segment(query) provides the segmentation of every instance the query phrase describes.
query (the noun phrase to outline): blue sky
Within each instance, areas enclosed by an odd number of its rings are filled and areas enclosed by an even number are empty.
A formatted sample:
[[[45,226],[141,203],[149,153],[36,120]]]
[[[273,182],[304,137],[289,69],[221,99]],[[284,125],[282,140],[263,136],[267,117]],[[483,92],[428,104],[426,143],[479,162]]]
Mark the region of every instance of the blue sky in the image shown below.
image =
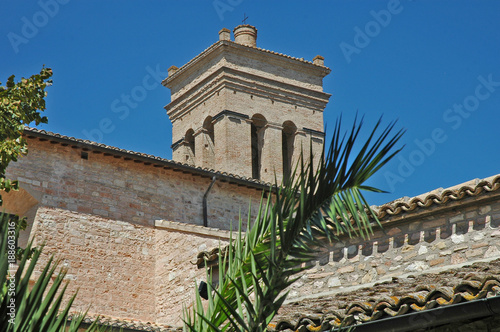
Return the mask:
[[[325,57],[325,64],[333,70],[324,80],[324,91],[333,94],[324,114],[328,133],[341,113],[346,124],[351,124],[355,113],[364,114],[366,130],[382,115],[385,123],[398,119],[398,127],[408,130],[400,143],[406,146],[399,156],[377,174],[370,183],[391,193],[367,196],[372,204],[381,204],[403,196],[413,196],[441,187],[445,188],[476,178],[483,178],[500,173],[500,1],[355,0],[335,1],[260,1],[238,0],[176,1],[104,1],[42,0],[38,1],[4,1],[0,18],[0,81],[4,82],[13,73],[19,78],[38,72],[43,64],[52,68],[54,85],[48,89],[47,108],[49,123],[40,128],[74,137],[95,140],[118,147],[171,158],[171,125],[163,107],[170,102],[170,91],[158,83],[171,65],[181,66],[217,40],[219,30],[224,27],[231,29],[241,23],[244,13],[249,17],[247,23],[257,26],[259,47],[311,60],[317,53]],[[115,112],[119,106],[127,107],[127,112]]]

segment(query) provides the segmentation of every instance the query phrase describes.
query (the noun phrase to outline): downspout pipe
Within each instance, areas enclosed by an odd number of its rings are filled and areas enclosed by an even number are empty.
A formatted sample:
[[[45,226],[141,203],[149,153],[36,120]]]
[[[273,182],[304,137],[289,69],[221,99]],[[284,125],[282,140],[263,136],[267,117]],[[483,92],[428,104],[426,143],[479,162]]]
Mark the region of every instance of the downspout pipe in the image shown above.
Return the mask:
[[[354,332],[398,332],[415,331],[423,329],[435,327],[446,324],[471,321],[494,316],[498,317],[500,314],[500,295],[494,297],[481,299],[422,311],[369,322],[354,326]]]
[[[203,196],[203,202],[202,200],[203,210],[203,225],[204,227],[208,227],[208,218],[207,199],[208,195],[211,190],[217,179],[217,177],[215,176],[213,176],[212,180],[209,186]]]

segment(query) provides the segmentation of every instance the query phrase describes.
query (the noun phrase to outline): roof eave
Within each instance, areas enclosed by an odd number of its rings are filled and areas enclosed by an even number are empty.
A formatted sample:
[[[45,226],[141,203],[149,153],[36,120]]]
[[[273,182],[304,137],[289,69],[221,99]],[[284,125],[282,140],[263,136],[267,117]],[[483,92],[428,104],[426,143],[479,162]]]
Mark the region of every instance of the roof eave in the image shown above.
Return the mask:
[[[496,316],[500,315],[500,295],[495,297],[487,298],[461,303],[436,308],[383,319],[364,323],[359,325],[355,325],[355,332],[402,332],[413,331],[428,328],[436,327],[452,323],[463,322],[487,318],[491,316]]]
[[[271,184],[262,182],[245,179],[229,174],[221,172],[204,169],[175,162],[170,160],[155,156],[142,154],[125,150],[90,141],[80,140],[72,137],[68,137],[32,128],[25,128],[24,133],[28,137],[32,136],[53,142],[69,145],[85,150],[96,151],[100,153],[107,153],[111,155],[130,159],[131,160],[142,162],[146,164],[152,164],[188,173],[210,178],[217,177],[219,181],[231,183],[252,188],[259,190],[267,190],[271,188]]]

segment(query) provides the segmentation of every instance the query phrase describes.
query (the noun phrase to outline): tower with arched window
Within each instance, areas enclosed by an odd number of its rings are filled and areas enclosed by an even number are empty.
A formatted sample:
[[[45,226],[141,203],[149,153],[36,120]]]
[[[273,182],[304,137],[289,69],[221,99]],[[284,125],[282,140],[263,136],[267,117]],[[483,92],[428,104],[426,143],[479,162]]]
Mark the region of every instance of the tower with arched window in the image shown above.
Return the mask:
[[[269,182],[280,181],[291,174],[301,152],[308,156],[311,148],[314,156],[321,155],[324,140],[323,113],[330,96],[323,91],[323,78],[330,73],[330,69],[324,66],[324,57],[316,56],[312,62],[256,47],[257,29],[249,25],[240,25],[234,29],[234,42],[228,29],[221,29],[218,41],[180,68],[173,66],[168,69],[168,76],[162,83],[171,90],[171,102],[165,107],[172,124],[173,148],[173,160],[194,166],[206,168]]]

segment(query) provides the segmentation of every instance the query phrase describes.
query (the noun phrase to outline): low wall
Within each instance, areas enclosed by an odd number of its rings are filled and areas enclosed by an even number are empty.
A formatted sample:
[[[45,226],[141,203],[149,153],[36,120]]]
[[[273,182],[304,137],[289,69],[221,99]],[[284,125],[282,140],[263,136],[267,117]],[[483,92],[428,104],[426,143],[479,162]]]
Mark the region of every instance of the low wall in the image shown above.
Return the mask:
[[[476,197],[472,197],[455,202],[401,214],[383,220],[383,231],[378,228],[370,239],[365,241],[358,238],[349,239],[343,238],[338,242],[330,245],[319,254],[317,261],[312,262],[313,267],[305,273],[292,287],[287,301],[293,301],[305,297],[315,297],[329,293],[335,293],[367,286],[397,277],[404,277],[426,272],[443,270],[478,261],[500,258],[500,203],[498,194]]]

